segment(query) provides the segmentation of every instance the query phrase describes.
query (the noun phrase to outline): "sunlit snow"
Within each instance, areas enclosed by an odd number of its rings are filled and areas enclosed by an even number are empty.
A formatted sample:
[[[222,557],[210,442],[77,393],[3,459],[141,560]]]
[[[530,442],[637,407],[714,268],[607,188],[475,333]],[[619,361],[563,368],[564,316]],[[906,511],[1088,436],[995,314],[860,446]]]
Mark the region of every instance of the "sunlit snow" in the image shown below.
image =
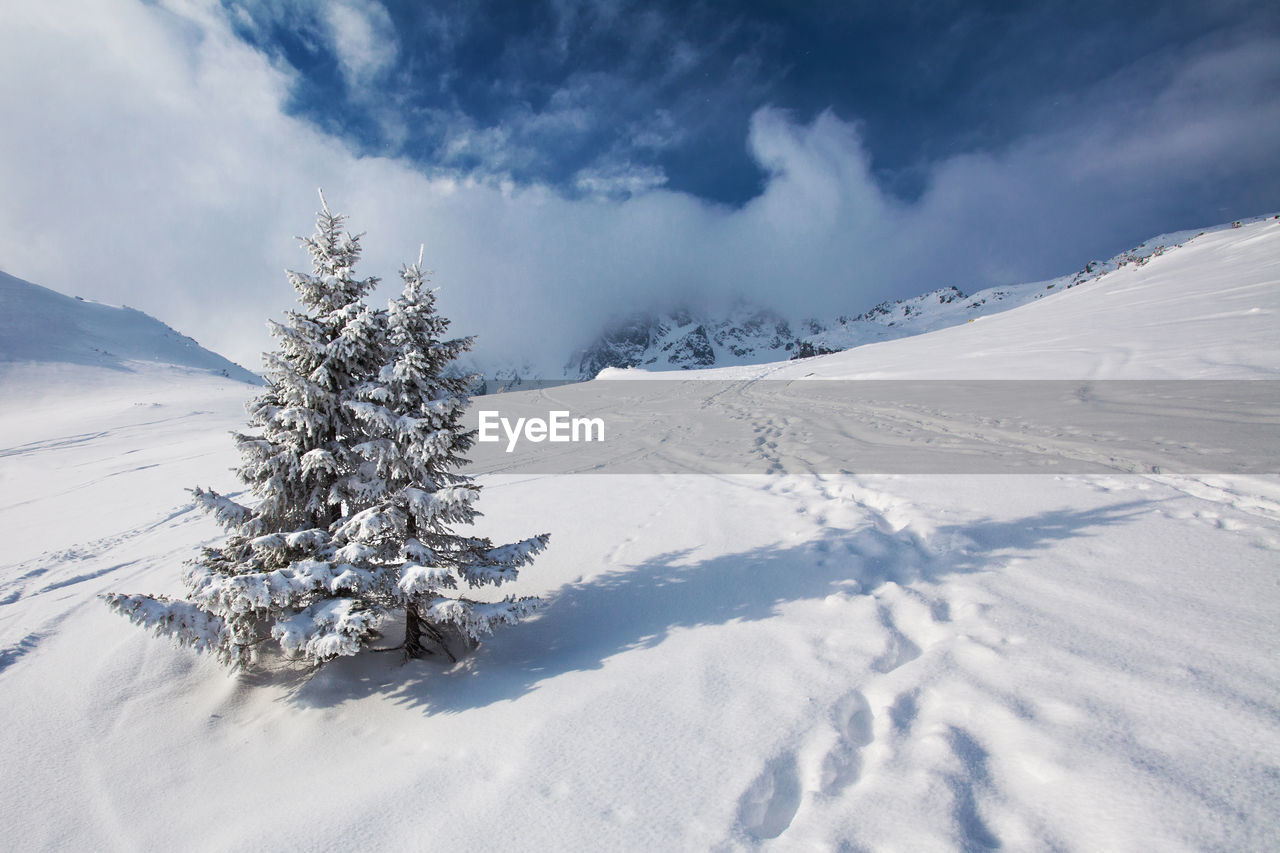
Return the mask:
[[[0,363],[0,521],[7,548],[0,559],[1,831],[16,848],[581,850],[892,849],[1244,850],[1272,848],[1280,832],[1280,463],[1250,474],[930,475],[815,474],[781,468],[768,475],[482,475],[482,532],[499,539],[547,529],[552,545],[514,590],[548,600],[530,621],[503,629],[455,666],[371,653],[308,670],[276,665],[231,677],[213,661],[144,634],[105,608],[101,592],[181,593],[182,564],[219,533],[184,490],[200,484],[235,496],[233,431],[254,388],[208,367],[123,354],[107,365],[31,349]],[[1145,263],[978,321],[810,359],[706,372],[716,379],[1280,379],[1280,222],[1270,220],[1206,234]]]

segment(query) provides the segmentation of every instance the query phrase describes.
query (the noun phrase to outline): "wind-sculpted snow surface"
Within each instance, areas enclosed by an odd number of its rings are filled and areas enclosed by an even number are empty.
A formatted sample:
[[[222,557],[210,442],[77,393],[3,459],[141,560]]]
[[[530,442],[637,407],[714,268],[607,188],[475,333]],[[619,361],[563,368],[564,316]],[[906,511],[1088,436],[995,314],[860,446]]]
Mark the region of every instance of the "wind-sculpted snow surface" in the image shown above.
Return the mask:
[[[873,474],[797,469],[785,448],[800,428],[731,398],[743,425],[776,460],[768,474],[485,475],[481,534],[503,542],[530,528],[556,530],[559,559],[512,586],[547,603],[533,619],[501,632],[456,666],[369,653],[332,662],[316,675],[272,660],[231,680],[208,658],[155,641],[104,610],[95,595],[124,587],[179,592],[175,567],[220,531],[189,504],[186,483],[224,481],[236,457],[224,434],[240,424],[244,386],[158,374],[150,386],[127,376],[66,401],[47,397],[0,413],[0,520],[12,543],[0,560],[1,761],[10,780],[0,795],[0,830],[26,848],[258,849],[371,848],[618,850],[1272,850],[1280,833],[1280,586],[1280,477],[1250,473]],[[1144,325],[1109,342],[1142,355],[1129,363],[1160,378],[1274,376],[1274,345],[1253,333],[1251,306],[1270,311],[1249,226],[1217,245],[1218,277],[1194,287],[1161,267],[1199,248],[1197,240],[1136,272],[1165,275],[1173,299],[1151,309]],[[1059,304],[1063,339],[1094,347],[1099,320],[1070,305],[1077,295],[1119,300],[1146,281],[1122,270],[1089,287],[1009,312],[984,352],[1006,352],[1022,331],[1047,328],[1017,315]],[[1080,380],[1106,374],[1114,349],[1082,350],[1065,359],[1042,358],[1036,379]],[[954,367],[975,347],[945,349],[931,334],[893,345],[893,370],[947,353]],[[809,361],[811,369],[869,370],[857,350]],[[1197,322],[1215,302],[1228,319]],[[1017,344],[1028,360],[1043,336]]]

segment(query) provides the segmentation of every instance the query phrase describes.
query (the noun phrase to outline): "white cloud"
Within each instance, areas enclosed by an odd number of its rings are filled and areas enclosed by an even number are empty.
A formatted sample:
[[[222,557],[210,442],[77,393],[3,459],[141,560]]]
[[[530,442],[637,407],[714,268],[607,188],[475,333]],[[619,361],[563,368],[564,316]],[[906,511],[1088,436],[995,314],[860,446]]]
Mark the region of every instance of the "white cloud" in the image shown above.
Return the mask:
[[[574,185],[579,191],[592,195],[604,196],[637,195],[664,185],[668,178],[661,168],[650,166],[638,166],[625,161],[618,163],[602,163],[580,170],[574,177]]]
[[[142,308],[253,368],[268,342],[263,323],[293,302],[281,268],[306,264],[291,237],[310,230],[317,185],[366,237],[366,271],[390,277],[426,243],[426,264],[436,270],[443,308],[461,333],[478,332],[489,349],[563,357],[617,309],[739,293],[807,313],[854,312],[884,298],[948,284],[987,284],[1064,273],[1098,247],[1116,249],[1161,230],[1207,223],[1183,221],[1189,196],[1213,199],[1215,170],[1269,176],[1257,185],[1258,210],[1224,210],[1221,220],[1258,212],[1275,201],[1274,150],[1280,150],[1280,112],[1273,94],[1280,79],[1280,49],[1263,41],[1207,52],[1190,62],[1149,102],[1113,115],[1103,100],[1062,127],[995,152],[975,153],[928,165],[930,180],[922,197],[907,205],[881,192],[855,125],[828,114],[800,125],[778,110],[761,110],[752,123],[749,148],[771,174],[762,195],[736,210],[654,186],[659,176],[620,167],[583,180],[635,182],[631,197],[567,199],[548,189],[427,174],[403,161],[357,155],[307,122],[284,114],[291,76],[235,37],[213,0],[168,0],[159,6],[69,0],[54,11],[41,4],[16,4],[0,33],[0,269],[62,291]]]
[[[396,32],[387,10],[375,0],[343,0],[322,5],[334,49],[349,85],[357,89],[367,87],[395,63],[398,52]]]

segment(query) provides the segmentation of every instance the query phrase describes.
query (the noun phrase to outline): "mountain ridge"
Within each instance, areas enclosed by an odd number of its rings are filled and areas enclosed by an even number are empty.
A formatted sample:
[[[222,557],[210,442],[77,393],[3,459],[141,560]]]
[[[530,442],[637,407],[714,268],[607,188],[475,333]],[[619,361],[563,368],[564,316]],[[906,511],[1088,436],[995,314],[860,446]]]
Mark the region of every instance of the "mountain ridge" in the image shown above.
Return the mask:
[[[663,311],[634,311],[609,322],[591,342],[575,350],[561,368],[538,367],[529,362],[488,365],[482,355],[470,357],[465,367],[484,376],[480,386],[483,391],[510,390],[534,383],[586,381],[611,368],[668,371],[754,365],[845,351],[858,346],[912,336],[973,321],[1087,284],[1130,265],[1140,266],[1196,237],[1276,217],[1271,214],[1219,225],[1159,234],[1106,260],[1092,260],[1078,271],[1046,280],[987,288],[968,295],[955,286],[944,286],[913,297],[885,301],[855,314],[790,321],[777,309],[737,299],[723,312],[701,311],[679,306]]]

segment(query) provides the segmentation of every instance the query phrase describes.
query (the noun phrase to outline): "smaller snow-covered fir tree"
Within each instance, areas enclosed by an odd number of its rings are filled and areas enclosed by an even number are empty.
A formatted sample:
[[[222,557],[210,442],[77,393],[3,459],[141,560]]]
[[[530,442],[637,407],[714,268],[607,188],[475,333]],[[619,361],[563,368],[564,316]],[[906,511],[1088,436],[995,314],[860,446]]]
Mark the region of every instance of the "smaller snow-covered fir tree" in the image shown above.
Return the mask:
[[[472,523],[479,513],[473,505],[481,489],[458,471],[476,436],[461,423],[473,377],[447,373],[446,368],[457,357],[471,348],[472,338],[444,339],[449,322],[436,311],[434,291],[426,287],[420,264],[402,269],[403,293],[389,306],[389,358],[374,381],[364,389],[363,400],[349,405],[374,438],[357,446],[381,487],[373,504],[336,526],[336,540],[384,564],[398,566],[395,600],[405,610],[405,650],[410,657],[425,653],[424,636],[450,654],[442,629],[454,629],[474,640],[498,624],[518,621],[535,603],[533,599],[508,598],[500,602],[484,603],[446,593],[460,587],[497,586],[515,578],[518,570],[546,546],[547,534],[496,547],[487,539],[454,534],[452,525]]]
[[[207,489],[195,488],[196,502],[218,520],[230,534],[222,545],[205,549],[186,572],[187,599],[113,593],[104,597],[110,606],[137,623],[239,668],[255,661],[260,646],[274,639],[286,656],[318,662],[356,653],[378,638],[386,621],[403,611],[406,655],[419,657],[437,647],[451,657],[446,634],[457,633],[474,642],[500,624],[516,622],[538,603],[530,597],[483,602],[455,594],[459,588],[503,584],[547,546],[547,534],[502,546],[452,529],[475,520],[479,487],[458,471],[475,436],[462,425],[468,378],[447,376],[446,366],[471,346],[471,338],[445,340],[448,321],[439,315],[419,264],[403,269],[404,290],[388,310],[370,309],[363,300],[378,280],[354,278],[360,238],[342,232],[343,219],[323,207],[314,236],[303,240],[313,262],[312,274],[289,273],[303,308],[271,328],[280,348],[267,356],[266,389],[248,405],[252,433],[235,437],[243,461],[237,473],[257,500],[251,507]]]

